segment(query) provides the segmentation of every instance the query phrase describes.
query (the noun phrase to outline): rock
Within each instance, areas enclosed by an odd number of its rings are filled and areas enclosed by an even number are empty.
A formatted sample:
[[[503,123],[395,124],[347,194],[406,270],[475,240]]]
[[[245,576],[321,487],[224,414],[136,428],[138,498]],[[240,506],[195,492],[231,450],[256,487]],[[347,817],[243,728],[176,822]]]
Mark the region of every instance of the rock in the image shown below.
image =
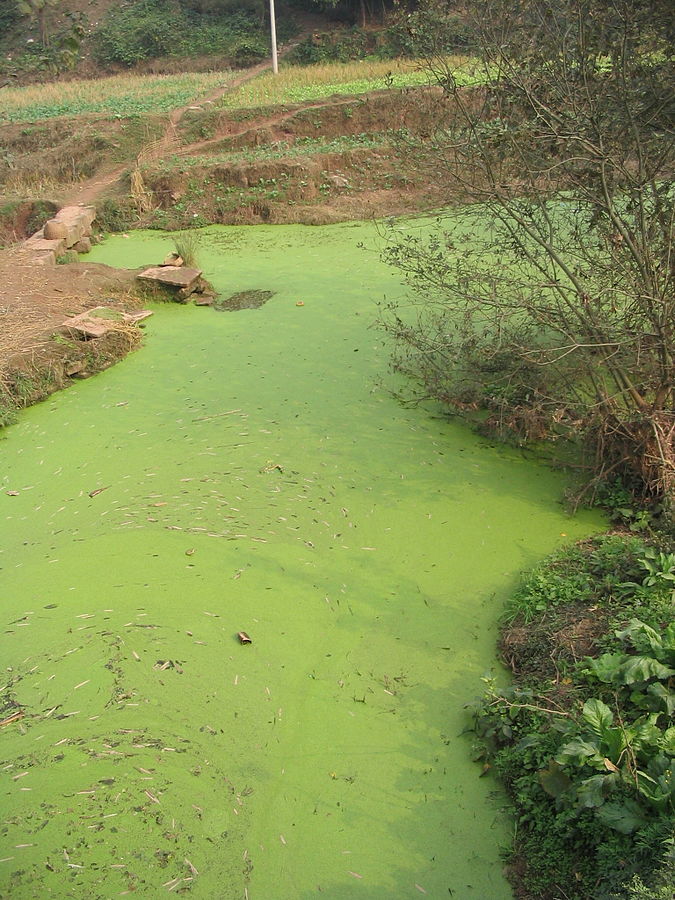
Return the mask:
[[[56,266],[56,254],[50,250],[48,251],[43,251],[37,252],[33,255],[31,260],[33,264],[44,266]]]
[[[166,267],[171,266],[176,267],[180,267],[184,265],[184,261],[182,257],[176,252],[171,252],[165,259],[161,264],[162,267]]]
[[[87,338],[99,338],[120,324],[136,324],[153,314],[150,310],[144,310],[133,313],[126,313],[119,311],[111,310],[107,307],[99,306],[67,319],[62,323],[62,327],[66,329],[71,333],[75,332]]]
[[[156,284],[176,289],[176,299],[183,302],[200,287],[202,270],[184,267],[162,266],[155,266],[145,270],[137,276],[138,280]]]
[[[72,249],[79,254],[82,253],[89,253],[92,247],[92,243],[89,237],[82,237],[73,247]]]
[[[345,176],[337,174],[327,175],[327,180],[336,187],[341,188],[346,188],[350,187],[349,181]]]
[[[51,219],[46,222],[43,228],[43,233],[46,240],[61,240],[66,241],[68,237],[68,228],[66,224],[56,219]]]

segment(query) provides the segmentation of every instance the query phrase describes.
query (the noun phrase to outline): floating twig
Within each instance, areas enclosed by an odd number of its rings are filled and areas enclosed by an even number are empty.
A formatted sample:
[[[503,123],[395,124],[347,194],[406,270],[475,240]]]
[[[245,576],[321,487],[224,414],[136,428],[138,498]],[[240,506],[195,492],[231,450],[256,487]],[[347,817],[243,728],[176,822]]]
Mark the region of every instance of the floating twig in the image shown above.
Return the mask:
[[[111,487],[111,485],[109,485],[104,487],[92,490],[93,491],[88,492],[88,497],[92,498],[98,495]]]
[[[24,710],[19,710],[4,719],[0,721],[0,726],[5,726],[13,723],[24,717]]]

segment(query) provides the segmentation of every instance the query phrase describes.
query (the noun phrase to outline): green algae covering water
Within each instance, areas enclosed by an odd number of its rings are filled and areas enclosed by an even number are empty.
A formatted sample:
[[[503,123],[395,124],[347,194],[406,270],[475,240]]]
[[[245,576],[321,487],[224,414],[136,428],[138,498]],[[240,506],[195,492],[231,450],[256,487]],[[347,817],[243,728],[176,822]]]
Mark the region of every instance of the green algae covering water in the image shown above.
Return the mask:
[[[24,715],[3,726],[0,896],[17,898],[193,895],[198,898],[263,900],[433,898],[508,898],[499,852],[509,842],[509,822],[493,784],[471,760],[465,704],[481,692],[480,676],[493,664],[496,617],[517,573],[560,544],[599,526],[590,516],[567,517],[558,502],[564,483],[543,466],[487,444],[464,428],[400,406],[375,385],[386,372],[387,354],[371,325],[376,300],[401,290],[396,276],[358,243],[374,241],[371,227],[346,225],[332,227],[212,228],[201,237],[204,272],[224,295],[257,289],[276,292],[263,308],[235,313],[169,305],[156,308],[144,348],[118,366],[26,412],[2,439],[2,640],[4,719],[21,709]],[[166,235],[110,238],[91,258],[133,267],[158,261],[172,248]]]

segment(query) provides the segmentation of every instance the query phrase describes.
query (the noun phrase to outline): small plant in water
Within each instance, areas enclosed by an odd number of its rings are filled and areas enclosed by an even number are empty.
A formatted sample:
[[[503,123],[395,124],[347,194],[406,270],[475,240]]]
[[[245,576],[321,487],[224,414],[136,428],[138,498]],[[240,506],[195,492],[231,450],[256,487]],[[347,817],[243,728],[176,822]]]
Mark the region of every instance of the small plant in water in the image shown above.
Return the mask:
[[[183,260],[185,265],[191,267],[196,267],[199,244],[199,236],[193,232],[179,232],[174,238],[174,245],[176,252]]]

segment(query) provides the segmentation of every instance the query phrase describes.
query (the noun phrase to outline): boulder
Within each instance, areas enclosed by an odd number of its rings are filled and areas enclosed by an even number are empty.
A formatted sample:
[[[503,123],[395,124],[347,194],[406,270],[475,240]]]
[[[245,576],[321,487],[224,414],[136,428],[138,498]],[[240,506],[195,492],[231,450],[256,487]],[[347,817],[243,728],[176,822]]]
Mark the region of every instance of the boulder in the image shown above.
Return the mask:
[[[91,235],[91,226],[95,218],[96,212],[94,207],[87,207],[72,206],[64,207],[50,220],[44,225],[44,237],[51,239],[61,239],[65,240],[67,248],[71,248],[83,238]]]
[[[91,241],[89,237],[82,237],[72,248],[75,252],[80,253],[87,253],[91,251],[92,245]]]
[[[52,252],[55,257],[63,255],[66,249],[66,244],[65,239],[56,239],[50,240],[46,238],[42,237],[42,233],[38,232],[37,234],[30,238],[24,243],[24,247],[28,250],[35,253]]]
[[[46,222],[43,228],[44,238],[48,240],[60,240],[67,241],[69,234],[68,228],[66,224],[55,218]]]
[[[327,176],[327,180],[336,187],[341,188],[348,188],[350,185],[348,180],[345,176],[337,174],[332,174]]]

